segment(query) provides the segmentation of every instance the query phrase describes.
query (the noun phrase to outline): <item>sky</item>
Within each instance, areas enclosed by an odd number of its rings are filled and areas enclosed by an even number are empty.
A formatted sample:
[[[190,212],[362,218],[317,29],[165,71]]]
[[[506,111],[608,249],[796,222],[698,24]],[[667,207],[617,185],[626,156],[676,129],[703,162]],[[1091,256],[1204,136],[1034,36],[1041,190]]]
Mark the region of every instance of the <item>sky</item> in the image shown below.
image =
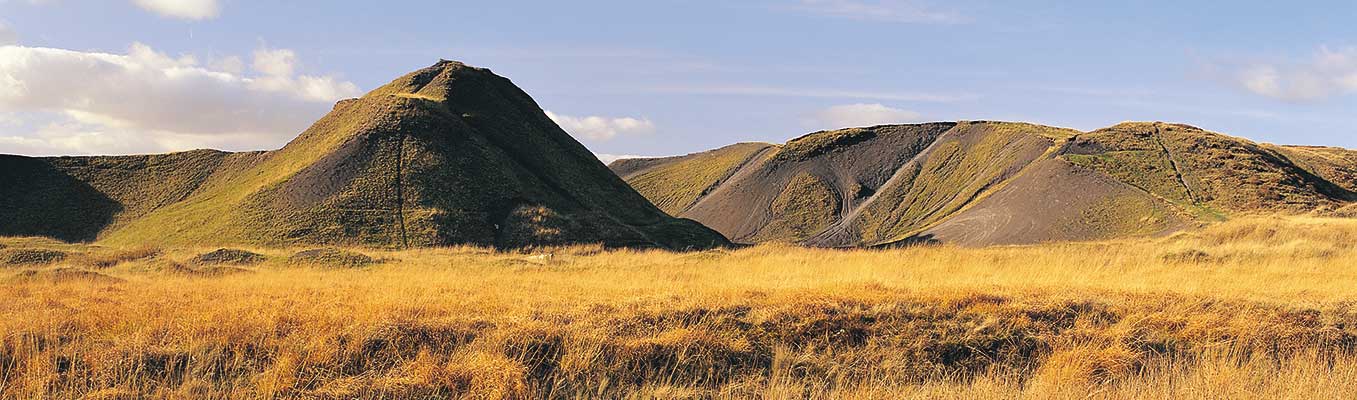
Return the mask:
[[[967,120],[1008,120],[1092,130],[1125,121],[1172,121],[1263,142],[1357,147],[1357,1],[1288,2],[869,0],[667,1],[494,1],[0,0],[0,153],[35,155],[140,154],[204,148],[255,150],[279,148],[328,111],[336,100],[357,96],[406,73],[448,58],[491,69],[526,90],[557,123],[606,161],[616,157],[684,154],[746,141],[781,142],[817,130],[890,123]]]

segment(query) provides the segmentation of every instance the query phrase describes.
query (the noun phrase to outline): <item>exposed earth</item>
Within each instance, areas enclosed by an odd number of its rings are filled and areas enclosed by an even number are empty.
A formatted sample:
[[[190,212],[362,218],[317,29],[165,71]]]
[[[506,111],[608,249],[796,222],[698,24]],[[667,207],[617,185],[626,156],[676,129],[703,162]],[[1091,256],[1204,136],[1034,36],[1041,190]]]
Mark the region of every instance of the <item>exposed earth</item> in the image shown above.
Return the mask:
[[[1336,148],[1260,144],[1180,124],[1130,122],[1090,132],[1021,123],[981,121],[879,126],[815,132],[782,144],[742,143],[706,152],[666,158],[616,160],[610,167],[669,214],[700,221],[739,243],[779,241],[831,247],[872,246],[928,242],[941,242],[978,246],[1162,235],[1202,222],[1248,213],[1350,213],[1357,188],[1357,152]]]

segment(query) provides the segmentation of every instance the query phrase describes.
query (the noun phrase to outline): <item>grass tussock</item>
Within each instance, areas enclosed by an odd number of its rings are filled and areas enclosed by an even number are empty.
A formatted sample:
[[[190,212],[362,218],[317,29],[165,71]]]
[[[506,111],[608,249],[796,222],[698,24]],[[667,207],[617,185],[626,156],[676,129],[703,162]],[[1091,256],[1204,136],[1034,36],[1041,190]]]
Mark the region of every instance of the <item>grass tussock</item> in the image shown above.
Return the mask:
[[[368,266],[376,263],[380,261],[365,254],[357,252],[334,248],[323,248],[300,251],[294,254],[287,259],[291,264],[300,264],[324,267],[341,268],[355,268]]]
[[[287,262],[294,249],[247,248],[267,259],[236,274],[182,274],[169,269],[211,249],[165,249],[153,257],[131,259],[96,272],[111,279],[8,279],[0,284],[0,398],[685,398],[1342,398],[1357,392],[1357,295],[1352,290],[1357,220],[1259,217],[1228,222],[1164,239],[975,249],[922,247],[888,250],[820,250],[777,245],[691,253],[565,247],[532,254],[456,248],[387,251],[352,249],[387,262],[360,269],[337,269]],[[48,276],[81,276],[89,267],[53,267]]]

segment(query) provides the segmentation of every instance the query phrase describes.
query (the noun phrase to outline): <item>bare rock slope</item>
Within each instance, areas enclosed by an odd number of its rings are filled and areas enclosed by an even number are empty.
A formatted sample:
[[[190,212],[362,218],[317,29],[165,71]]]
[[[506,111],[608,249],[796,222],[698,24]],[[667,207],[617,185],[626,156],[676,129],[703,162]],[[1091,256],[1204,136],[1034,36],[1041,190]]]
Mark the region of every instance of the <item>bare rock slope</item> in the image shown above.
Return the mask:
[[[620,160],[610,167],[667,212],[700,221],[738,242],[786,241],[821,246],[872,246],[935,241],[969,245],[1019,244],[1165,234],[1197,222],[1250,212],[1310,212],[1341,209],[1357,198],[1357,153],[1345,149],[1265,145],[1177,124],[1126,123],[1088,133],[1025,123],[967,121],[867,127],[813,133],[782,144],[741,144],[707,152],[669,158]]]

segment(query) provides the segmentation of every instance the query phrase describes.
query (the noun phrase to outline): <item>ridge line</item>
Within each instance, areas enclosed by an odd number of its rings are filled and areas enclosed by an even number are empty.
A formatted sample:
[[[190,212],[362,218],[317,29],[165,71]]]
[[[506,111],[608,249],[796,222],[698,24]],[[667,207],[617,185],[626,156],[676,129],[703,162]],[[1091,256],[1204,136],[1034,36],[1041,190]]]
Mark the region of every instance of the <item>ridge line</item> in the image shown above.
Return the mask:
[[[775,146],[768,146],[747,156],[741,163],[733,168],[726,174],[702,190],[694,200],[676,214],[682,214],[691,210],[717,190],[718,190],[733,177],[759,159],[764,158],[764,154],[777,147]]]
[[[899,165],[891,174],[876,190],[872,195],[857,204],[848,212],[840,215],[840,219],[802,242],[807,243],[814,241],[822,243],[843,234],[850,234],[852,220],[857,218],[867,206],[871,205],[882,195],[882,191],[898,181],[900,174],[908,167],[915,166],[921,169],[920,157],[930,152],[945,138],[959,127],[962,123],[955,123],[954,125],[934,136],[924,148]]]

